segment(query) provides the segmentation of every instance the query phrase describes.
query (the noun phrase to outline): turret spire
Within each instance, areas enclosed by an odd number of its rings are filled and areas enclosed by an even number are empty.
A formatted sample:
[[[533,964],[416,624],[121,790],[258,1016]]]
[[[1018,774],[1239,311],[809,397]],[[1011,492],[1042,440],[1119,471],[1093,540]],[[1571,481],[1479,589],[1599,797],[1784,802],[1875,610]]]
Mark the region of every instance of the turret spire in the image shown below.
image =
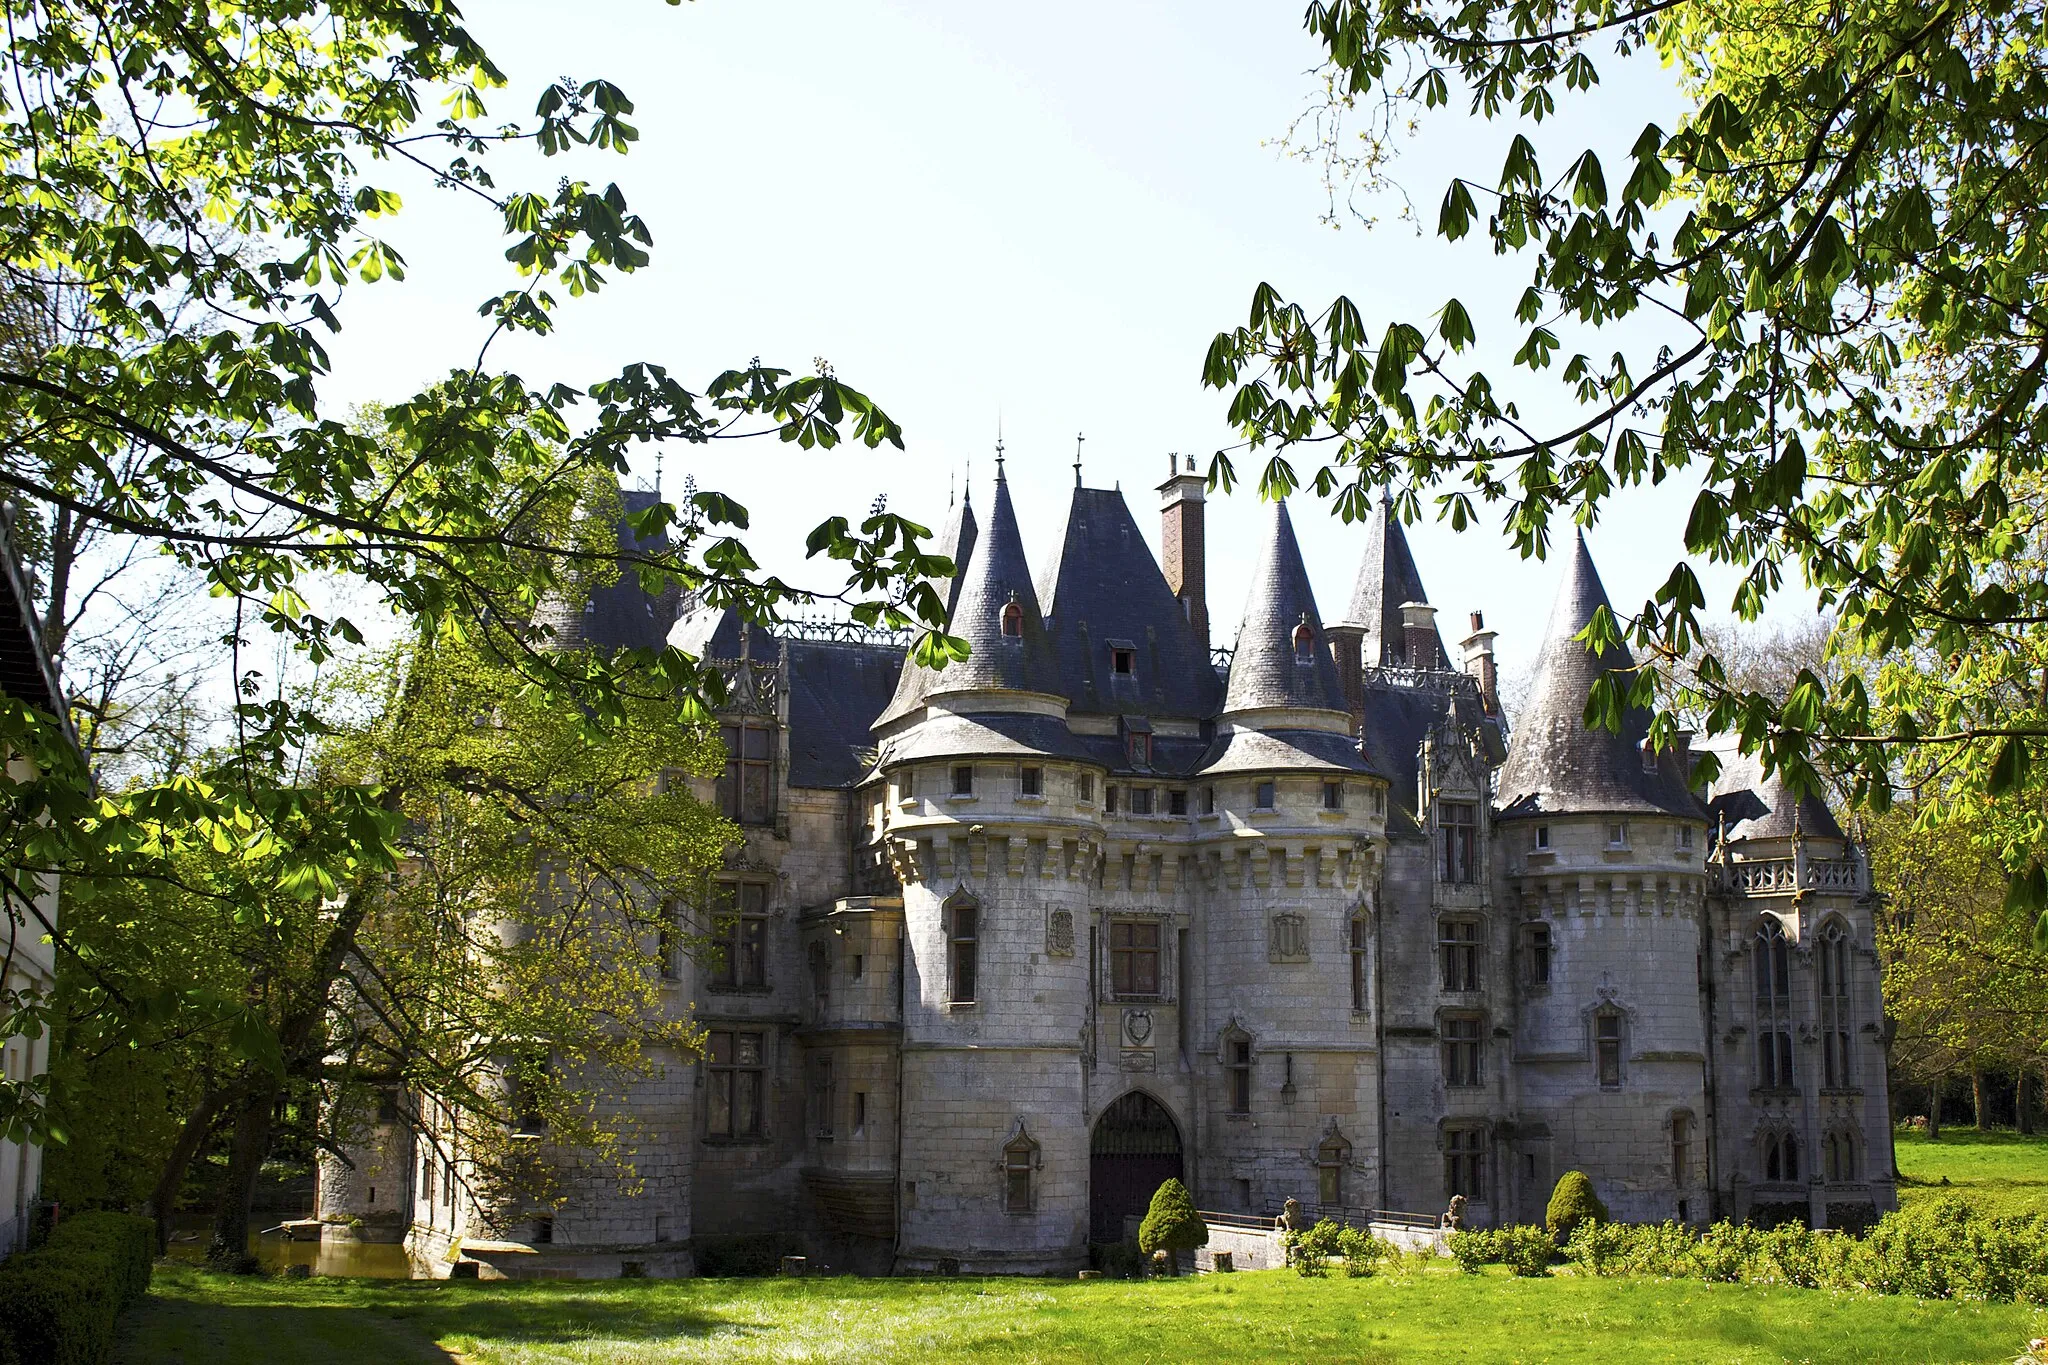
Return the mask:
[[[1431,659],[1413,659],[1401,608],[1409,604],[1427,604],[1429,600],[1399,518],[1393,510],[1390,490],[1384,488],[1366,522],[1365,545],[1348,610],[1332,626],[1348,627],[1363,632],[1361,653],[1364,666],[1446,667],[1449,656],[1433,623],[1427,628],[1426,645],[1434,647]]]
[[[1224,708],[1226,713],[1265,708],[1294,708],[1349,713],[1284,499],[1273,502],[1266,534],[1232,660]]]

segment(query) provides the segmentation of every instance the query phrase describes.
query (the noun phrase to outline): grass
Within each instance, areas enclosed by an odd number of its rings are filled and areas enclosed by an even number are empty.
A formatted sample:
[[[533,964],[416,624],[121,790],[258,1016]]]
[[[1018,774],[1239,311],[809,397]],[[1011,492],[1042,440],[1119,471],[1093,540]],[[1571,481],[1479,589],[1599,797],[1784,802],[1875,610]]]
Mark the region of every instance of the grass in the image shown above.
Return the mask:
[[[671,1362],[1090,1361],[1224,1360],[1619,1365],[1659,1362],[1839,1362],[1843,1365],[2010,1361],[2048,1326],[2048,1314],[2022,1306],[1928,1301],[1677,1281],[1574,1278],[1516,1280],[1499,1271],[1468,1278],[1443,1264],[1368,1280],[1306,1280],[1284,1271],[1156,1281],[813,1279],[478,1283],[225,1278],[184,1266],[160,1266],[150,1299],[127,1318],[116,1360],[132,1365],[232,1365],[288,1359],[298,1365],[364,1361],[474,1365],[667,1365]]]
[[[2011,1132],[1979,1133],[1972,1129],[1947,1128],[1938,1143],[1913,1130],[1899,1129],[1894,1138],[1900,1178],[1899,1195],[1905,1205],[1949,1196],[1960,1197],[1987,1212],[2048,1213],[2048,1134],[2023,1137]]]

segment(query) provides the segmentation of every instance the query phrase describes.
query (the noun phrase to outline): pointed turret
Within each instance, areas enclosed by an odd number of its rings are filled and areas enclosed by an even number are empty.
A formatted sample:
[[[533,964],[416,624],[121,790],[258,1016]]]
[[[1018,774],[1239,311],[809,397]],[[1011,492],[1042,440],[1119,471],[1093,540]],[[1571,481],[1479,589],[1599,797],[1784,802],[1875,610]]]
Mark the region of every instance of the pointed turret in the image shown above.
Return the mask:
[[[1814,793],[1796,799],[1781,767],[1765,777],[1759,755],[1741,755],[1731,747],[1717,752],[1721,769],[1713,784],[1709,808],[1716,825],[1725,825],[1725,837],[1731,842],[1749,839],[1789,839],[1796,831],[1804,837],[1837,840],[1844,839],[1843,831],[1823,798]]]
[[[954,562],[955,574],[944,581],[935,581],[935,588],[945,596],[949,618],[956,605],[960,586],[977,540],[978,527],[971,505],[971,483],[963,492],[960,502],[949,508],[947,519],[933,548],[936,553],[944,555]]]
[[[1365,547],[1349,606],[1341,619],[1332,623],[1332,629],[1347,628],[1363,632],[1362,659],[1364,666],[1449,667],[1448,655],[1433,623],[1426,626],[1425,645],[1434,644],[1433,658],[1415,659],[1402,611],[1404,604],[1427,604],[1428,598],[1398,516],[1394,514],[1389,496],[1383,493],[1367,522]]]
[[[948,631],[969,642],[970,656],[937,671],[910,661],[904,668],[893,702],[876,723],[880,726],[908,715],[931,698],[964,692],[1001,691],[1061,695],[1059,672],[1030,575],[1005,478],[999,467],[993,508],[987,530],[978,537],[963,572],[958,576]]]
[[[1233,655],[1224,705],[1225,714],[1272,708],[1331,711],[1348,716],[1348,710],[1286,505],[1283,500],[1273,503],[1264,544]]]
[[[1662,813],[1705,820],[1704,809],[1688,788],[1683,760],[1674,752],[1645,756],[1644,746],[1651,714],[1640,707],[1626,711],[1620,732],[1586,726],[1583,713],[1594,682],[1604,673],[1633,670],[1636,663],[1621,644],[1596,656],[1576,637],[1609,601],[1582,535],[1578,535],[1538,656],[1536,679],[1527,707],[1516,722],[1506,761],[1499,775],[1497,802],[1504,817],[1554,813]]]

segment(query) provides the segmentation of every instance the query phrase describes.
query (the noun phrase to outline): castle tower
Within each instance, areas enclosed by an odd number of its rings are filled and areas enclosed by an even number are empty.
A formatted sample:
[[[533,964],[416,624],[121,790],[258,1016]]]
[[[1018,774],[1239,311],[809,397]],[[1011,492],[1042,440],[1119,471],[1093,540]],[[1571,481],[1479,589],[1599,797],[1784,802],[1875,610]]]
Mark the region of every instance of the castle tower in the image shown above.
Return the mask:
[[[1765,776],[1759,759],[1730,749],[1722,750],[1710,810],[1715,824],[1707,966],[1715,982],[1710,1035],[1723,1041],[1711,1057],[1716,1091],[1716,1186],[1725,1214],[1770,1223],[1798,1217],[1810,1226],[1861,1228],[1896,1205],[1875,923],[1876,904],[1865,863],[1817,793],[1795,793],[1782,768]]]
[[[1518,1001],[1512,1046],[1518,1064],[1518,1119],[1501,1156],[1523,1175],[1516,1218],[1539,1218],[1550,1184],[1566,1169],[1584,1169],[1617,1219],[1702,1221],[1711,1215],[1705,1134],[1709,1114],[1702,949],[1706,812],[1689,788],[1684,756],[1647,748],[1648,713],[1629,709],[1619,733],[1585,726],[1582,713],[1597,678],[1635,667],[1625,647],[1593,654],[1575,637],[1608,600],[1582,536],[1576,538],[1540,652],[1535,688],[1515,732],[1497,787],[1499,834],[1504,847]]]
[[[894,698],[875,724],[890,834],[903,884],[904,947],[897,1267],[908,1270],[1057,1272],[1085,1263],[1089,1164],[1084,1067],[1089,969],[1076,938],[1100,864],[1099,800],[1103,768],[1068,732],[1060,669],[1029,572],[1008,488],[999,463],[993,508],[958,581],[949,630],[969,643],[970,655],[939,670],[907,661]]]
[[[1197,833],[1201,1005],[1193,1026],[1206,1122],[1198,1194],[1214,1208],[1270,1211],[1292,1196],[1308,1207],[1362,1208],[1380,1203],[1380,1063],[1376,1041],[1379,984],[1375,916],[1388,809],[1386,780],[1359,752],[1350,711],[1284,502],[1274,502],[1239,632],[1213,747],[1198,771],[1204,814]]]

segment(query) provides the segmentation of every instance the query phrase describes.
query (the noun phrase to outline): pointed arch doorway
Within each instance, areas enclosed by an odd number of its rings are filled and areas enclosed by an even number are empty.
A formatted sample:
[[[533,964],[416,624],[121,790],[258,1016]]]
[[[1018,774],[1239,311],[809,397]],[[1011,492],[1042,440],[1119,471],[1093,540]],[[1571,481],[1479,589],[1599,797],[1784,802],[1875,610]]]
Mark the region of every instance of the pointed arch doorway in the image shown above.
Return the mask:
[[[1144,1215],[1156,1190],[1164,1181],[1183,1177],[1182,1146],[1178,1127],[1165,1107],[1143,1091],[1131,1091],[1112,1102],[1096,1122],[1091,1137],[1090,1180],[1090,1239],[1099,1242],[1122,1241],[1126,1218]]]

